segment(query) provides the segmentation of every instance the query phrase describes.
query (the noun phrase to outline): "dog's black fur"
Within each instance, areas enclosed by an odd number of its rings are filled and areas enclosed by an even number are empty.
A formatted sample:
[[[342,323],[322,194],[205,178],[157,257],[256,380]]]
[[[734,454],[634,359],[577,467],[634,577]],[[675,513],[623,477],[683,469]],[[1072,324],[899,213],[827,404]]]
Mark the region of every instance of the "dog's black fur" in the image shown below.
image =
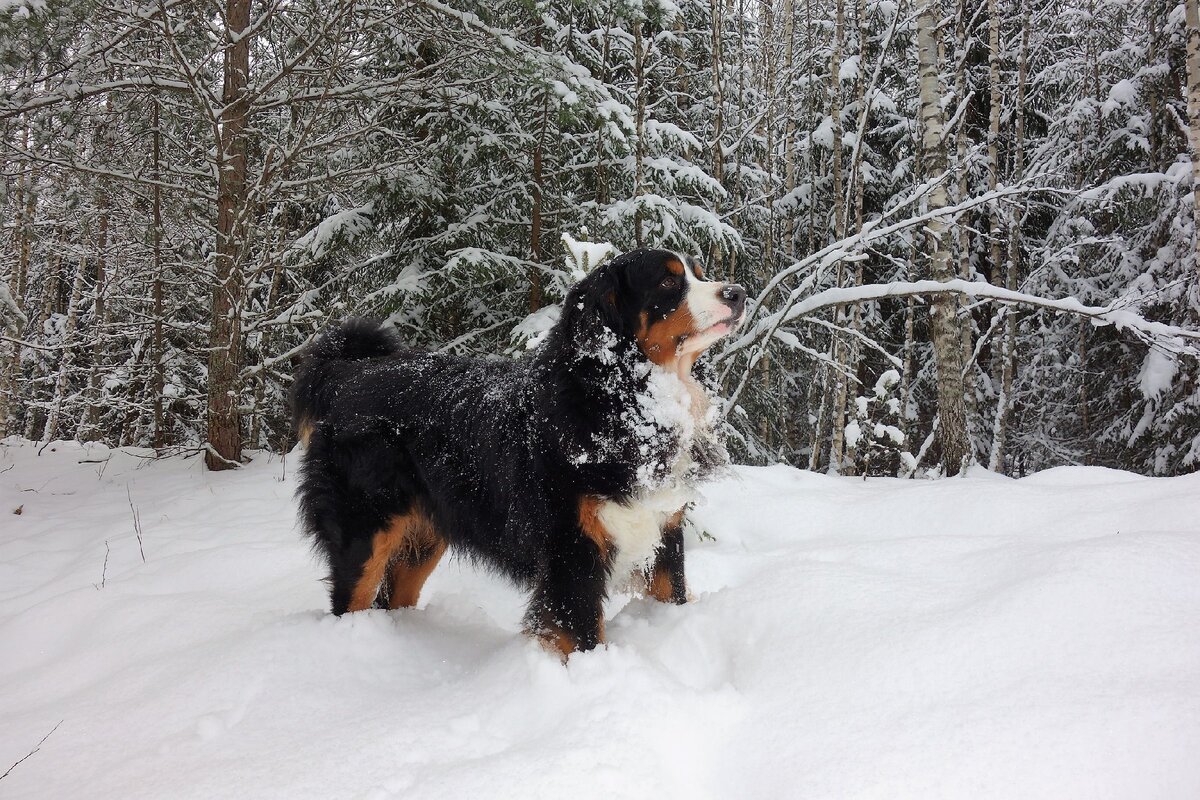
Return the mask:
[[[294,421],[306,443],[298,493],[303,524],[330,566],[332,612],[337,614],[371,605],[410,605],[446,546],[488,565],[533,591],[526,622],[528,629],[563,650],[590,649],[603,640],[602,604],[612,553],[587,516],[588,498],[630,501],[649,475],[666,477],[682,447],[678,432],[638,416],[638,394],[647,388],[647,330],[684,316],[688,282],[669,278],[680,257],[666,251],[639,250],[621,256],[592,272],[569,291],[560,319],[541,346],[520,360],[473,358],[411,350],[377,323],[355,319],[324,333],[310,348],[290,394]],[[684,602],[682,515],[675,515],[663,529],[663,543],[652,567],[665,600]],[[712,439],[696,437],[692,478],[715,467],[724,450],[698,444]],[[740,316],[745,299],[741,287],[729,287],[734,315]]]

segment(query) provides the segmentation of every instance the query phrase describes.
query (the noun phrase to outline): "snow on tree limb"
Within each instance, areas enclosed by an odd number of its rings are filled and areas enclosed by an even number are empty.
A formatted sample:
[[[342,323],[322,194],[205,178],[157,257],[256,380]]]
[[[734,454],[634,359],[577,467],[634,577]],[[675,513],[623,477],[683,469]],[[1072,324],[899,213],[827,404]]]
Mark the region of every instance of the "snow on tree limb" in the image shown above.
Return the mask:
[[[0,281],[0,321],[4,330],[17,332],[27,323],[27,319],[12,296],[6,281]]]
[[[1128,330],[1144,340],[1176,352],[1200,355],[1200,351],[1194,346],[1184,345],[1179,339],[1200,342],[1200,332],[1148,320],[1130,309],[1118,307],[1116,303],[1103,307],[1085,305],[1072,297],[1058,299],[1046,298],[993,285],[984,281],[970,281],[957,279],[945,282],[929,280],[868,285],[857,287],[825,290],[809,297],[793,306],[783,318],[785,322],[827,308],[850,303],[865,302],[884,298],[956,293],[972,298],[1027,305],[1063,313],[1069,313],[1090,318],[1097,326],[1113,325],[1119,330]]]
[[[926,182],[879,219],[867,221],[858,232],[814,252],[775,274],[755,299],[753,309],[765,308],[765,302],[787,279],[813,268],[818,274],[840,261],[865,257],[862,251],[872,244],[908,229],[923,225],[934,219],[957,216],[976,207],[1008,198],[1042,192],[1055,191],[1047,187],[1027,184],[1007,186],[968,199],[960,203],[913,216],[888,225],[879,225],[903,208],[916,202],[933,187]],[[785,309],[797,300],[810,283],[806,278],[805,283],[794,290],[785,305]],[[750,320],[756,314],[752,309]]]

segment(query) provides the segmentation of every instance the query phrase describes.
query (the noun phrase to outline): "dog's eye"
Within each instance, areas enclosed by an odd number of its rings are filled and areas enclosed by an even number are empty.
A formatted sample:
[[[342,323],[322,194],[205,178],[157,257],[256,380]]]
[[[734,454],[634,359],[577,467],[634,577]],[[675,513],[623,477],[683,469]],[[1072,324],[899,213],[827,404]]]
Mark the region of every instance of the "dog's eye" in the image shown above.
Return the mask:
[[[679,283],[679,278],[673,275],[669,275],[660,281],[660,287],[664,289],[673,289],[678,287]]]

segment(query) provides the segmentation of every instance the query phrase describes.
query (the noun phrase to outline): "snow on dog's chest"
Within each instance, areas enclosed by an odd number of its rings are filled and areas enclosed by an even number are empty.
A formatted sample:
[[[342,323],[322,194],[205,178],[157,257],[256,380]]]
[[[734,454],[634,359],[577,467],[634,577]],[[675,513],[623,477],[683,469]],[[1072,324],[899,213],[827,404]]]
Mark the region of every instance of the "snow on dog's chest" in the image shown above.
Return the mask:
[[[690,500],[690,492],[683,487],[672,487],[652,491],[638,496],[626,503],[607,501],[601,504],[597,514],[616,550],[611,573],[614,580],[621,581],[627,578],[634,570],[648,566],[661,542],[662,528],[666,521]]]
[[[693,498],[686,476],[693,464],[690,451],[692,441],[703,415],[702,394],[690,379],[686,383],[676,375],[654,366],[649,374],[647,391],[638,398],[639,411],[642,419],[654,426],[672,429],[678,437],[678,451],[666,479],[654,479],[652,466],[646,465],[639,469],[640,488],[625,502],[610,500],[600,505],[599,518],[616,550],[611,573],[614,580],[622,581],[634,570],[647,566],[661,543],[663,524]]]

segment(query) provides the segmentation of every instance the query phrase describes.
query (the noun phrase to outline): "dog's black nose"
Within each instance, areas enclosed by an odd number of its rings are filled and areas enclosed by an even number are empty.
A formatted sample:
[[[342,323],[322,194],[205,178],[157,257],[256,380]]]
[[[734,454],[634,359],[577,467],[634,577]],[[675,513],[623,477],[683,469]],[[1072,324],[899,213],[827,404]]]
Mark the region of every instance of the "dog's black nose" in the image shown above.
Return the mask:
[[[737,284],[725,284],[721,290],[719,295],[722,301],[729,305],[735,317],[740,315],[745,306],[747,295],[746,290],[741,286]]]

